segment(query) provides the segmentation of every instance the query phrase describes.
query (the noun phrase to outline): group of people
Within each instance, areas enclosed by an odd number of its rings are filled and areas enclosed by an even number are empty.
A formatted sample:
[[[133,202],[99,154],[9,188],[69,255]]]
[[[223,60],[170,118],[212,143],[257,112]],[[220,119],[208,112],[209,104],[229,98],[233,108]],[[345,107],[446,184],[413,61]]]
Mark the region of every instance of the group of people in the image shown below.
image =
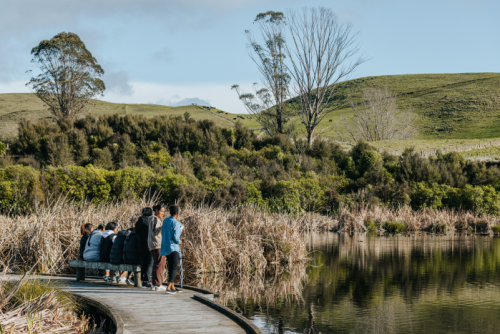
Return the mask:
[[[164,291],[169,294],[175,294],[181,292],[174,284],[181,255],[180,247],[182,243],[181,238],[184,227],[177,219],[180,212],[178,206],[174,205],[169,207],[170,216],[164,219],[165,211],[164,205],[160,204],[142,209],[142,215],[137,221],[134,227],[118,231],[118,226],[115,222],[111,222],[106,225],[99,225],[95,231],[90,223],[82,225],[81,229],[82,237],[80,241],[80,259],[93,262],[104,262],[114,264],[141,264],[141,274],[142,286],[155,291]],[[133,285],[132,273],[123,272],[105,271],[104,280],[109,282]],[[163,273],[167,261],[168,267],[168,287],[163,286]]]

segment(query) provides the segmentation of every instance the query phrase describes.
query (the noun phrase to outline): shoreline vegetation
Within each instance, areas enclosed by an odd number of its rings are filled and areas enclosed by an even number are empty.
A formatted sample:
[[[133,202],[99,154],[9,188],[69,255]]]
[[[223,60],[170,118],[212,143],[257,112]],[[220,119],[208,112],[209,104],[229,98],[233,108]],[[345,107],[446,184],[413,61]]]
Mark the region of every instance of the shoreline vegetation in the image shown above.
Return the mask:
[[[227,209],[218,207],[188,204],[182,206],[180,219],[186,227],[186,236],[182,247],[185,276],[192,279],[207,274],[223,274],[239,277],[249,274],[265,274],[270,264],[280,268],[291,268],[296,264],[303,266],[309,258],[304,233],[327,231],[350,232],[376,231],[394,233],[412,233],[419,230],[425,230],[434,233],[444,233],[459,230],[493,233],[499,232],[499,218],[488,214],[476,215],[469,211],[423,209],[414,211],[408,205],[394,208],[365,204],[351,207],[343,206],[338,212],[325,215],[310,212],[294,214],[270,212],[249,203]],[[84,223],[100,224],[112,221],[117,222],[120,229],[134,226],[143,207],[150,206],[158,198],[154,197],[149,199],[132,199],[103,204],[88,202],[77,205],[62,198],[47,207],[41,207],[34,213],[12,216],[0,215],[0,269],[17,268],[22,271],[35,266],[35,271],[54,274],[70,272],[69,260],[78,258],[80,227]]]
[[[57,285],[49,280],[43,281],[33,278],[29,275],[25,275],[16,281],[12,281],[6,274],[6,269],[0,277],[0,334],[34,334],[41,333],[78,334],[107,334],[108,332],[92,323],[90,316],[81,313],[80,307],[73,298],[71,294],[61,291]]]

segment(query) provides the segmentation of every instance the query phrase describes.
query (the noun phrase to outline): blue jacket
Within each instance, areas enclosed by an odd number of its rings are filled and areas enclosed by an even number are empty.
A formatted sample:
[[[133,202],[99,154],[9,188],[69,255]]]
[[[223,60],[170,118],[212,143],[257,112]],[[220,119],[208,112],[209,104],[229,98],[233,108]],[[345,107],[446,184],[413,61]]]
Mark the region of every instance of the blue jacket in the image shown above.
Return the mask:
[[[180,248],[179,248],[181,232],[183,225],[173,217],[171,216],[163,220],[162,232],[161,255],[166,256],[174,252],[180,252]]]

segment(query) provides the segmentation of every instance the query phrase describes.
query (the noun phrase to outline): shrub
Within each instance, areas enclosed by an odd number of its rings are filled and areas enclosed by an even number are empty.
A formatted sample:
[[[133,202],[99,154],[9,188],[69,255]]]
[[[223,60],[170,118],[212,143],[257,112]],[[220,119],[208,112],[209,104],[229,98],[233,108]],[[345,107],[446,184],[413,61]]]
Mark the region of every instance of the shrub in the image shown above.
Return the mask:
[[[96,168],[92,165],[88,165],[84,167],[72,166],[57,168],[49,168],[46,174],[46,178],[51,190],[55,193],[61,192],[68,195],[69,199],[80,201],[88,199],[96,203],[108,202],[111,198],[111,191],[112,187],[108,181],[109,176],[111,172],[102,169]]]
[[[402,233],[406,232],[406,228],[407,228],[406,224],[402,223],[403,222],[391,221],[385,221],[387,222],[383,222],[382,225],[383,229],[390,233]]]

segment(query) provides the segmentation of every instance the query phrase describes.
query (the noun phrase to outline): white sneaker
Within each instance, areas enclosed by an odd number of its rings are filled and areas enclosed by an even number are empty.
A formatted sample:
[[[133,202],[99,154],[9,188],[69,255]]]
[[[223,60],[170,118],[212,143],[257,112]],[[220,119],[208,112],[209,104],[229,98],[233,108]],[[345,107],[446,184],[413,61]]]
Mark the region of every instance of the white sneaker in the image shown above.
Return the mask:
[[[166,289],[166,287],[162,285],[163,286],[157,286],[152,288],[152,291],[154,288],[154,291],[165,291]]]

